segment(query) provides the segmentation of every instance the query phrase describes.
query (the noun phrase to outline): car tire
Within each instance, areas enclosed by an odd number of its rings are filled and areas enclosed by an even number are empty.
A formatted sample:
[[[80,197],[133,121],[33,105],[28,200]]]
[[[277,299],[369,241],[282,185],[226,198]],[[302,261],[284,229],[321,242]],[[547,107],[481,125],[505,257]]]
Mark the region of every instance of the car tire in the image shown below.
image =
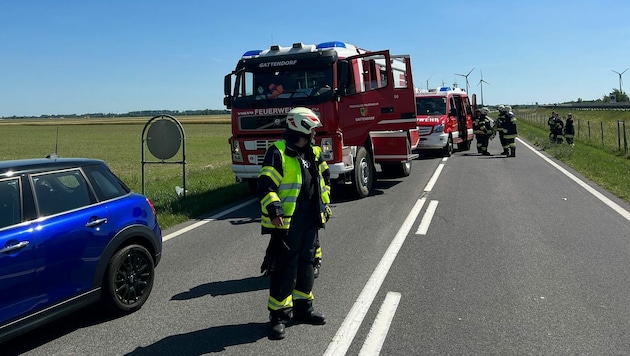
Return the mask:
[[[141,308],[148,298],[153,286],[155,276],[154,267],[154,261],[148,250],[142,246],[133,244],[123,247],[112,256],[109,262],[103,285],[102,300],[109,310],[115,313],[120,313],[124,314],[133,312]]]
[[[452,137],[449,134],[446,145],[443,147],[442,151],[442,155],[445,157],[451,157],[454,151],[454,146]]]

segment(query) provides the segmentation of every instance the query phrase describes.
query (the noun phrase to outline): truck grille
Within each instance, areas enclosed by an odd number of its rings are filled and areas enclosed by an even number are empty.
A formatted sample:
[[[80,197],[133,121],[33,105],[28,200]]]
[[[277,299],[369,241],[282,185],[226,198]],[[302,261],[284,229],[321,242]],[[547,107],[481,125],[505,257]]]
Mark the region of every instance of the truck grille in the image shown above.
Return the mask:
[[[244,141],[244,146],[247,151],[261,150],[265,150],[276,140],[246,140],[248,141]]]
[[[273,130],[284,129],[285,125],[286,115],[275,115],[271,116],[254,116],[240,117],[239,120],[240,130]]]
[[[433,127],[429,126],[419,126],[419,134],[422,135],[427,135],[431,134]]]

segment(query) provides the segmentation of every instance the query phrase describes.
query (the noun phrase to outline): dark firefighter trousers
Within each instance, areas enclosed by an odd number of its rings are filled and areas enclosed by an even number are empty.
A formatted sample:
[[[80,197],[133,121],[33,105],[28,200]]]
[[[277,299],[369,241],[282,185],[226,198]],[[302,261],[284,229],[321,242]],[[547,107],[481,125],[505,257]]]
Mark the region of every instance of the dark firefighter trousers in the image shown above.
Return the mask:
[[[477,145],[477,149],[478,153],[488,152],[489,139],[490,141],[491,134],[476,134]]]
[[[276,310],[269,308],[272,321],[288,321],[294,308],[294,313],[306,314],[313,311],[311,294],[314,282],[313,260],[314,256],[314,244],[317,233],[317,227],[313,219],[313,214],[308,203],[298,203],[287,235],[272,235],[272,239],[276,239],[273,243],[280,247],[272,248],[272,267],[269,273],[270,281],[270,296],[278,301],[283,301],[293,294],[293,307],[284,308]],[[278,244],[278,237],[284,243]],[[296,295],[302,296],[296,299]]]

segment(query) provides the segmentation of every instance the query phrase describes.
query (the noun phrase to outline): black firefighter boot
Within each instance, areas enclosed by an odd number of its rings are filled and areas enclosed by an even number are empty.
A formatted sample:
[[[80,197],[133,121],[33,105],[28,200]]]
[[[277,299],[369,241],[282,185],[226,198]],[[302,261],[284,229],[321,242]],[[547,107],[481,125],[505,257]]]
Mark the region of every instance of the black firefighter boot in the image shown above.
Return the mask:
[[[269,336],[269,339],[274,340],[282,340],[285,336],[285,325],[289,322],[290,318],[290,309],[283,309],[270,312],[270,318],[271,328]]]
[[[509,157],[515,157],[515,147],[511,147],[510,149],[511,151]]]
[[[314,311],[311,300],[294,300],[293,317],[293,321],[297,323],[302,323],[314,325],[324,325],[326,322],[325,317],[319,313]]]
[[[510,152],[509,148],[505,147],[502,153],[500,154],[504,155],[509,156]]]

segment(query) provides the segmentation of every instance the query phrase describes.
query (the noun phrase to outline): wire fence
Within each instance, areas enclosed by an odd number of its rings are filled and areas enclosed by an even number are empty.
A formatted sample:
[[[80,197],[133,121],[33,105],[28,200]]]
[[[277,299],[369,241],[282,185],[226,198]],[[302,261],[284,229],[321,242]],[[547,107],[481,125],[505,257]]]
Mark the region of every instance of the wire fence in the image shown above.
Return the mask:
[[[625,121],[595,121],[574,119],[575,131],[575,135],[574,140],[578,140],[589,145],[597,147],[602,147],[609,150],[619,152],[628,155],[628,135]],[[549,128],[548,123],[548,116],[532,113],[523,112],[519,113],[516,113],[517,118],[535,126],[545,129]]]

